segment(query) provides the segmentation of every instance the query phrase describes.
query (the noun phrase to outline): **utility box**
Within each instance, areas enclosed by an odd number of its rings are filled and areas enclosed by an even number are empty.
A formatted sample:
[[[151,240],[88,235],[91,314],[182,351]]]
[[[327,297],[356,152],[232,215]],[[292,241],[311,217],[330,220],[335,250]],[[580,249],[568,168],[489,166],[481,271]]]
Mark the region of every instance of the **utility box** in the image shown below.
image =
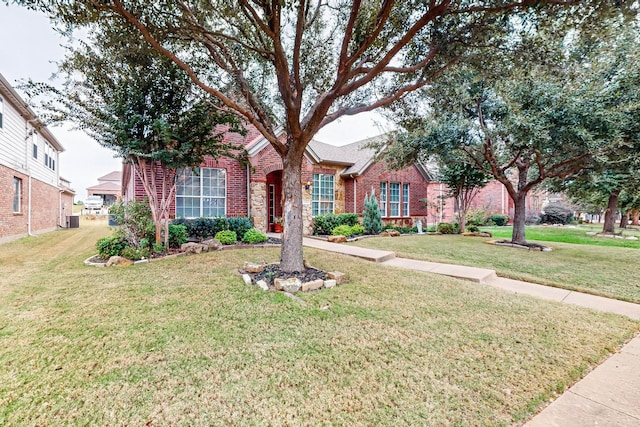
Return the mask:
[[[108,226],[119,226],[119,225],[116,219],[116,215],[114,214],[109,214],[108,217]]]
[[[79,216],[67,216],[66,218],[66,222],[67,228],[79,228]]]

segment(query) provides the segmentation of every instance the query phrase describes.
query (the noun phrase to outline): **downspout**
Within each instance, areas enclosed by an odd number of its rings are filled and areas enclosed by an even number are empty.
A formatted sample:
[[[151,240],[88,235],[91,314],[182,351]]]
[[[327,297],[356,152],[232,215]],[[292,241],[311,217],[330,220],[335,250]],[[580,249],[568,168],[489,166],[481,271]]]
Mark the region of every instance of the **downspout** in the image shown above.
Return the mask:
[[[246,169],[246,177],[247,185],[246,183],[247,189],[246,187],[247,201],[247,217],[251,218],[251,203],[250,182],[250,166],[251,165],[247,164]]]
[[[439,222],[442,223],[443,221],[443,217],[444,201],[442,195],[443,197],[443,184],[441,183],[439,184],[440,202],[440,215]]]

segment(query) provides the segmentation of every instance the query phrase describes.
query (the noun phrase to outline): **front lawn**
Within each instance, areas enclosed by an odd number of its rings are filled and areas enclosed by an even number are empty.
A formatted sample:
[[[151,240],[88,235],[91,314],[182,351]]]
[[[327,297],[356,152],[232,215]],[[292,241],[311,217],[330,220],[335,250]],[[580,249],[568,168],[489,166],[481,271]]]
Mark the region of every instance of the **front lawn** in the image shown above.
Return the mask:
[[[396,256],[436,262],[465,265],[495,269],[499,276],[574,290],[640,303],[640,275],[638,275],[638,263],[640,259],[640,250],[633,248],[550,242],[549,240],[538,241],[553,248],[553,252],[537,252],[501,246],[490,245],[485,242],[493,239],[453,235],[413,235],[396,238],[380,237],[364,239],[354,243],[355,245],[396,252]],[[527,227],[527,236],[535,234]],[[631,245],[639,242],[626,241]],[[547,231],[541,227],[533,229]],[[556,237],[564,234],[556,232]],[[507,227],[501,227],[506,231]]]
[[[627,240],[619,238],[614,238],[595,236],[588,236],[586,232],[594,232],[598,233],[602,232],[602,224],[585,224],[577,226],[526,226],[526,237],[528,241],[534,241],[555,242],[581,244],[600,246],[611,246],[631,248],[640,248],[640,240]],[[511,239],[512,233],[512,226],[505,226],[503,227],[481,227],[481,231],[490,231],[495,238]],[[640,238],[640,230],[633,228],[629,228],[624,230],[616,228],[616,233],[620,233],[624,237],[634,236]]]
[[[245,261],[275,261],[279,255],[278,249],[254,249],[217,252],[122,268],[84,268],[81,261],[94,253],[94,241],[109,232],[98,222],[82,221],[79,227],[1,246],[0,258],[0,425],[203,425],[508,425],[531,416],[538,406],[565,389],[637,332],[640,325],[625,318],[548,302],[448,278],[387,268],[361,260],[320,251],[304,250],[310,265],[347,272],[351,280],[346,286],[302,295],[305,304],[243,284],[236,270]]]

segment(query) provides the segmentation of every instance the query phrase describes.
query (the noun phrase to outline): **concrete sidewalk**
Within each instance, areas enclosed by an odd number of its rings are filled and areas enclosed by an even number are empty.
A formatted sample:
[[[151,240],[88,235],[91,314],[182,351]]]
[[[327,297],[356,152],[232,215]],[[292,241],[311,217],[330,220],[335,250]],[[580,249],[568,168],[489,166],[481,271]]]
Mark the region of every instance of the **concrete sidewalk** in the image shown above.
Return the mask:
[[[640,426],[640,334],[562,395],[526,424],[525,427],[570,427],[603,426],[635,427]],[[304,238],[303,242],[305,246],[367,259],[387,266],[450,276],[498,288],[510,292],[524,294],[540,298],[626,316],[635,320],[640,320],[640,305],[568,290],[498,277],[494,270],[397,258],[393,252],[374,250],[338,244],[310,238]]]

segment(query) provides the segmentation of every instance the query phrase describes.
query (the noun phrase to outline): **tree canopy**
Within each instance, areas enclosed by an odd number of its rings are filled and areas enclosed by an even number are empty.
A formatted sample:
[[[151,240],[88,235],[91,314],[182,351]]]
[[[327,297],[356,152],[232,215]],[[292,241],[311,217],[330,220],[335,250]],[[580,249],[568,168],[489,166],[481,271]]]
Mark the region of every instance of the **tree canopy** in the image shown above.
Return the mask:
[[[533,2],[490,0],[480,3],[471,0],[451,1],[336,0],[258,1],[247,0],[169,1],[114,0],[107,2],[88,0],[65,1],[19,0],[19,4],[45,11],[65,31],[79,26],[93,29],[110,27],[124,34],[141,34],[152,47],[174,61],[204,91],[214,96],[257,128],[283,158],[284,230],[281,268],[294,271],[303,269],[301,164],[306,146],[320,128],[344,115],[352,115],[388,105],[429,84],[456,63],[507,44],[515,25],[547,26],[549,22],[562,27],[574,23],[587,23],[611,9],[608,1],[553,0]],[[287,134],[281,139],[280,128]],[[520,20],[509,19],[519,14]]]
[[[161,243],[161,234],[166,247],[168,239],[169,210],[180,182],[180,170],[200,165],[206,156],[217,158],[224,156],[243,160],[246,154],[243,148],[222,141],[226,132],[244,133],[237,116],[221,107],[219,101],[196,88],[191,80],[174,62],[152,50],[112,32],[106,31],[92,36],[89,42],[80,42],[59,64],[59,75],[64,77],[60,90],[48,84],[32,82],[24,87],[32,95],[43,95],[44,116],[50,121],[69,120],[104,146],[112,150],[127,163],[132,164],[144,187],[156,227],[156,243]]]

